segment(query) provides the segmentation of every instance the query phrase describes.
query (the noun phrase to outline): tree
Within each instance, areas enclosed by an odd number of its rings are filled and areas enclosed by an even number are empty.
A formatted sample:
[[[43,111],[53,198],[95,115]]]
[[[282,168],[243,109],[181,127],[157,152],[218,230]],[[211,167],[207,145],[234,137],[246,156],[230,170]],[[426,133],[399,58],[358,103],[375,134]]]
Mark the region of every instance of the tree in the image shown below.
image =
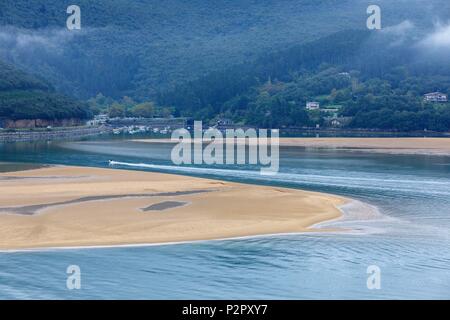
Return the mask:
[[[113,118],[118,117],[124,117],[125,115],[125,111],[126,111],[124,106],[116,102],[109,107],[108,112],[109,117]]]
[[[155,111],[155,107],[153,103],[151,102],[144,102],[133,107],[131,110],[132,115],[136,117],[150,118],[153,117]]]
[[[127,96],[124,96],[121,101],[121,104],[125,106],[127,109],[130,108],[131,108],[136,105],[136,102],[131,98]]]

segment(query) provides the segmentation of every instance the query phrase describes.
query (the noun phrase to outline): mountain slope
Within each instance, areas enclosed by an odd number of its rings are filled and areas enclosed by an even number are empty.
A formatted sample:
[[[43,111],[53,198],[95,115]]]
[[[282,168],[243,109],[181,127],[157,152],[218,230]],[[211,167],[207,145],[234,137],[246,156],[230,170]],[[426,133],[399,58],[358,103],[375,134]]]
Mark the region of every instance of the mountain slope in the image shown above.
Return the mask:
[[[408,18],[424,28],[431,27],[433,22],[445,17],[450,8],[449,1],[437,0],[426,4],[419,0],[404,1],[334,0],[241,0],[237,1],[217,0],[132,0],[77,0],[82,12],[82,30],[78,32],[69,32],[65,29],[66,7],[73,2],[66,0],[49,0],[44,3],[39,0],[3,0],[0,4],[0,57],[30,72],[44,76],[57,88],[82,98],[90,97],[100,93],[117,98],[128,95],[138,100],[155,96],[158,92],[200,77],[210,72],[257,59],[260,55],[273,51],[282,50],[346,29],[365,29],[367,15],[366,10],[369,4],[381,4],[383,9],[383,25],[394,25]]]
[[[381,32],[373,32],[353,30],[339,32],[313,42],[263,56],[252,63],[240,65],[222,70],[177,87],[173,90],[161,94],[159,103],[175,106],[181,115],[207,120],[217,120],[224,117],[244,125],[279,128],[290,126],[296,127],[322,125],[330,126],[333,118],[343,117],[334,121],[334,125],[351,127],[402,131],[421,130],[450,131],[450,103],[424,103],[423,94],[438,91],[450,95],[450,48],[444,38],[450,32],[450,25],[439,27],[429,34],[419,37],[416,28],[410,24],[403,24]],[[306,112],[305,105],[310,101],[319,101],[323,111]]]
[[[34,76],[28,74],[0,61],[0,118],[15,120],[22,119],[47,119],[49,120],[74,118],[81,119],[89,118],[90,114],[85,105],[76,100],[60,94],[56,93],[50,85]]]

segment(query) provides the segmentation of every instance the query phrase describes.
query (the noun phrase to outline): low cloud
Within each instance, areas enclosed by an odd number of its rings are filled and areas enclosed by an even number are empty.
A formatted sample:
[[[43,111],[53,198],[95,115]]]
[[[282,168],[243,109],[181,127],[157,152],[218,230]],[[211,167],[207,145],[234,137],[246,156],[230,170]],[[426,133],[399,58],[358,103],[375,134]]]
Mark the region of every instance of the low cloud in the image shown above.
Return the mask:
[[[76,37],[86,34],[90,30],[82,30],[70,31],[64,28],[53,28],[33,30],[9,26],[0,28],[0,58],[19,62],[24,59],[30,59],[35,60],[33,56],[38,55],[44,59],[57,56],[63,54],[64,51]]]
[[[2,50],[26,49],[32,47],[40,47],[49,49],[53,49],[57,48],[71,40],[74,36],[74,33],[67,30],[61,29],[30,30],[11,27],[7,28],[3,28],[0,31],[0,42]],[[10,46],[8,47],[3,46],[6,42]]]
[[[388,41],[388,45],[391,47],[396,47],[405,45],[412,42],[416,41],[415,36],[416,38],[416,27],[413,22],[409,20],[405,20],[399,24],[387,27],[382,29],[381,35],[384,41]]]
[[[426,36],[420,43],[420,46],[432,50],[450,50],[450,24],[446,25],[438,25],[434,31]]]
[[[399,36],[400,35],[406,35],[410,33],[415,27],[414,23],[409,20],[406,20],[396,25],[387,27],[381,30],[383,32],[387,34],[391,34]]]
[[[70,31],[64,28],[49,28],[33,30],[9,26],[0,28],[0,60],[14,65],[24,71],[39,75],[45,75],[45,78],[58,88],[71,88],[68,84],[71,80],[65,78],[65,74],[63,70],[68,70],[72,62],[73,52],[73,48],[77,41],[81,41],[80,37],[88,32],[83,30]]]

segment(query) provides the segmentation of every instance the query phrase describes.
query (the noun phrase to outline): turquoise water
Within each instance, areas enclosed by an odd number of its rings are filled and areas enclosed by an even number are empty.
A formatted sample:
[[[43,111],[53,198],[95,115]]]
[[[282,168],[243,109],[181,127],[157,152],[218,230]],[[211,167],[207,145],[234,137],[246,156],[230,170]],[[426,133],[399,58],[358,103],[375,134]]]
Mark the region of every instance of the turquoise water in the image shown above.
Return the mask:
[[[0,298],[100,299],[105,298],[136,299],[292,299],[341,298],[374,299],[393,298],[450,299],[450,157],[387,155],[333,150],[325,151],[297,148],[281,148],[281,172],[275,177],[261,177],[255,167],[173,167],[169,160],[170,146],[163,144],[154,145],[116,140],[63,143],[9,144],[0,146],[0,161],[9,162],[74,164],[106,167],[109,159],[122,162],[121,168],[177,173],[250,183],[282,186],[327,192],[351,197],[365,204],[355,203],[349,207],[345,218],[330,225],[348,227],[350,232],[331,234],[284,235],[234,240],[201,242],[186,244],[139,247],[59,250],[52,251],[0,253]],[[66,267],[75,264],[81,266],[82,286],[80,290],[67,290],[66,285]],[[381,268],[381,290],[369,290],[366,285],[367,277],[366,268],[375,264]]]

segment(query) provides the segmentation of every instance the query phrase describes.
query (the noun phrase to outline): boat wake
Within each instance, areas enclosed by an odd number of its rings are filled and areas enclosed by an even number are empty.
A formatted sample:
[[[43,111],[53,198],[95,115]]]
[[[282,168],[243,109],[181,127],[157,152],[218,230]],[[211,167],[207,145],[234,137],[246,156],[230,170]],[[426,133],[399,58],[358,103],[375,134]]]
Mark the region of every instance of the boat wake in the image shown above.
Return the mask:
[[[439,181],[438,179],[409,179],[399,178],[392,176],[355,176],[338,176],[334,171],[327,172],[322,170],[322,175],[312,171],[299,172],[285,171],[281,171],[272,176],[267,176],[261,175],[258,167],[253,170],[210,168],[203,168],[191,166],[181,166],[122,162],[110,160],[108,165],[133,168],[140,168],[160,171],[189,174],[196,174],[218,176],[243,179],[251,179],[257,181],[261,181],[287,183],[302,186],[311,186],[337,188],[349,191],[350,189],[354,189],[359,192],[375,192],[383,194],[390,191],[407,195],[413,194],[426,194],[446,198],[450,197],[450,181],[447,179]],[[423,188],[424,184],[429,187]]]

